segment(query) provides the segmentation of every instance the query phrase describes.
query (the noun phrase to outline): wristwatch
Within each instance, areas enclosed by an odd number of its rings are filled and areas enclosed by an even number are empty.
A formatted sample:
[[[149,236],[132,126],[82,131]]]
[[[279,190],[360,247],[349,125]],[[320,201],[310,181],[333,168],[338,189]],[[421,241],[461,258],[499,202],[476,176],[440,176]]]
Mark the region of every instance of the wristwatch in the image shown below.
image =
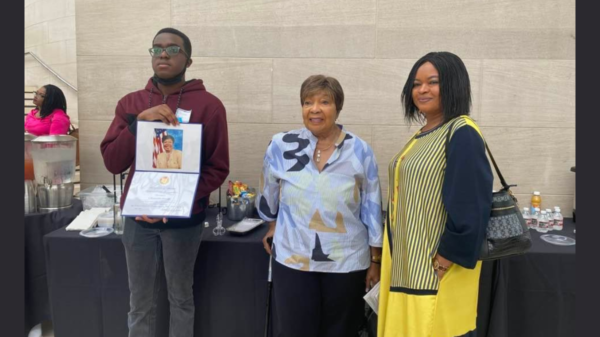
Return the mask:
[[[371,257],[371,261],[372,263],[381,264],[381,262],[382,256],[380,255],[378,256],[373,256]]]
[[[433,267],[435,271],[439,271],[438,270],[445,272],[450,268],[445,266],[440,265],[438,260],[434,258],[433,261]]]

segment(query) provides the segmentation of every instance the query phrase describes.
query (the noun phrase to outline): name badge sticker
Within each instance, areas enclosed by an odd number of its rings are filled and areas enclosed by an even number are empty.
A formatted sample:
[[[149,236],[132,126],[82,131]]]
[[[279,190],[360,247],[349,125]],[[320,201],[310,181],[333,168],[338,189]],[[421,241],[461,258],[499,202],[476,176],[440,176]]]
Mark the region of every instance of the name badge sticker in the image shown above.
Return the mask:
[[[186,110],[179,108],[177,108],[176,115],[177,118],[180,123],[189,123],[190,118],[192,111],[193,110]]]

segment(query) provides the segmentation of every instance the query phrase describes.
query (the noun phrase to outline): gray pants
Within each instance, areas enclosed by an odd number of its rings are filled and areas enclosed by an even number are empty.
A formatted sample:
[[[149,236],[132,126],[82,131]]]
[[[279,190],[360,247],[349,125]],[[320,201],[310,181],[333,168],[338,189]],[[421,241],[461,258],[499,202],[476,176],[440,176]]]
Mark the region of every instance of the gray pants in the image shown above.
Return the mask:
[[[125,248],[130,292],[130,309],[128,316],[129,337],[155,337],[156,304],[159,291],[159,281],[161,276],[160,263],[161,257],[163,260],[170,306],[170,320],[169,337],[192,337],[194,329],[194,314],[193,279],[195,262],[201,240],[202,229],[201,225],[186,228],[174,229],[148,229],[141,226],[131,219],[127,219],[125,223],[124,232],[122,240]]]

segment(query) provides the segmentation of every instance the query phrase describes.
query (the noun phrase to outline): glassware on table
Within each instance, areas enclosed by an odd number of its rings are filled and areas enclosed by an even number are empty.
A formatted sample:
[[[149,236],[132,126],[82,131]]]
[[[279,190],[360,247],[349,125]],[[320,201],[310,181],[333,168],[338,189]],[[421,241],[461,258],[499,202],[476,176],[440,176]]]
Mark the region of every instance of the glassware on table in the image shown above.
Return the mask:
[[[224,235],[226,231],[226,229],[222,226],[223,218],[222,212],[220,208],[216,216],[216,222],[217,226],[213,229],[213,234],[216,236]]]
[[[115,203],[113,207],[114,217],[114,226],[113,224],[114,229],[114,233],[118,235],[122,235],[124,231],[125,219],[126,218],[121,215],[120,203]]]

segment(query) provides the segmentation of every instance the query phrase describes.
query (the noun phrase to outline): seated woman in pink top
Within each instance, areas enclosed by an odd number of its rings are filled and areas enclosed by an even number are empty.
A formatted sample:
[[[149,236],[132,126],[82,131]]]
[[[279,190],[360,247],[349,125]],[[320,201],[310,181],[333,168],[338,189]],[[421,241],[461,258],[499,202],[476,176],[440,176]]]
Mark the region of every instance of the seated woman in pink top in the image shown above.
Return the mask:
[[[66,114],[67,108],[66,99],[61,89],[53,85],[49,84],[40,88],[34,94],[33,102],[36,107],[26,116],[25,123],[25,131],[37,136],[47,135],[68,134],[70,123],[70,117]]]

